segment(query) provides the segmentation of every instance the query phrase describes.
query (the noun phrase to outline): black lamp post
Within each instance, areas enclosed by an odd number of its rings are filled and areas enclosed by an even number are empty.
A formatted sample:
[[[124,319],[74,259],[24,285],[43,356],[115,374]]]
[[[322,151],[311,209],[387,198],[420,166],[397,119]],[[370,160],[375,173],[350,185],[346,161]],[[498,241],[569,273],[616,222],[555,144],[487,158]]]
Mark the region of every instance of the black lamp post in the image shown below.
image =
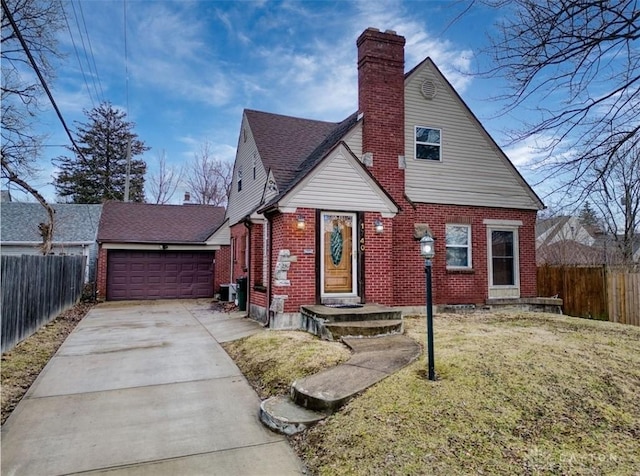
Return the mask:
[[[435,373],[434,352],[433,324],[432,301],[432,259],[435,255],[434,240],[428,233],[420,241],[420,254],[425,260],[426,288],[426,302],[427,324],[427,339],[428,361],[428,376],[429,380],[436,381]]]

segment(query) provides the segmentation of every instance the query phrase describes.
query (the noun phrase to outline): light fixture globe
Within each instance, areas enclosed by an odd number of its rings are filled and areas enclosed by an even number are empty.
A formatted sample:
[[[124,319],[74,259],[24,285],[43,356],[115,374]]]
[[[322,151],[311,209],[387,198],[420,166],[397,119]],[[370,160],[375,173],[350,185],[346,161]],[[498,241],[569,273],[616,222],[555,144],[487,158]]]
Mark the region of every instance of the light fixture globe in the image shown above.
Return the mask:
[[[420,243],[420,253],[423,258],[427,259],[431,259],[435,256],[434,242],[433,238],[427,234],[421,238]]]

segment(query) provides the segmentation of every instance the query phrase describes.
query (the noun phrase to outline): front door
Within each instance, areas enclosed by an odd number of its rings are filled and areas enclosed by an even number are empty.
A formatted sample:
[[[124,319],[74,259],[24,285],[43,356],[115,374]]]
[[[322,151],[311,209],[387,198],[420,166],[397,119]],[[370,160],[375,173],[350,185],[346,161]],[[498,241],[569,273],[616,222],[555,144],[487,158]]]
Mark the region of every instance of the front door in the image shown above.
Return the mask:
[[[321,248],[322,264],[321,268],[322,296],[339,297],[356,296],[356,273],[357,267],[356,238],[355,226],[357,222],[355,214],[338,212],[321,212]]]

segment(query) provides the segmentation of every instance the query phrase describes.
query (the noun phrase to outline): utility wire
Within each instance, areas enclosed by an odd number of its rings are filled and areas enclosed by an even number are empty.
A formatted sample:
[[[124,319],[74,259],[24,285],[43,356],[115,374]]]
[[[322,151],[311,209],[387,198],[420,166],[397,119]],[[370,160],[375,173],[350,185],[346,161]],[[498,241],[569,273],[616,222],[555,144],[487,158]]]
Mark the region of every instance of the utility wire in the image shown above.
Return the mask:
[[[89,74],[92,80],[96,99],[97,102],[100,102],[100,98],[97,89],[95,78],[91,69],[91,63],[89,59],[87,48],[85,44],[84,38],[80,24],[79,18],[73,0],[71,0],[71,3],[77,28],[79,33],[85,58],[89,69]],[[85,31],[86,29],[86,23],[85,25]]]
[[[78,1],[78,5],[80,10],[81,16],[87,38],[87,41],[89,45],[90,53],[92,59],[95,76],[97,79],[100,90],[100,98],[103,103],[104,101],[104,93],[101,82],[98,72],[94,54],[93,51],[92,46],[88,32],[84,15],[82,7],[82,2]]]
[[[128,115],[129,113],[129,84],[128,61],[127,33],[127,0],[123,0],[124,27],[124,42],[125,64],[125,83],[126,97],[126,109]]]
[[[47,84],[20,31],[19,30],[11,12],[8,7],[5,0],[1,0],[1,4],[6,16],[10,23],[16,35],[41,83],[62,125],[77,153],[86,164],[87,160],[76,143],[57,105]]]
[[[60,4],[63,15],[64,16],[68,31],[69,31],[73,46],[79,65],[84,81],[88,93],[93,107],[95,107],[95,102],[89,86],[82,62],[76,44],[73,33],[72,33],[66,12],[62,3],[62,1]],[[77,15],[76,17],[76,24],[77,22]],[[73,7],[73,2],[71,2],[71,3]]]

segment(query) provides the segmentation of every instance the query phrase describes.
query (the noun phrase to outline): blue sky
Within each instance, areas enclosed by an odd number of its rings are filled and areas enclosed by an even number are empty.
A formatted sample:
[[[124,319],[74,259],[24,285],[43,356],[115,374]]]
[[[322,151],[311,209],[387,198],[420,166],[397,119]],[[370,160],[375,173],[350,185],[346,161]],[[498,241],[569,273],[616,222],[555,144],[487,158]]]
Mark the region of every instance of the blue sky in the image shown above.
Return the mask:
[[[57,78],[50,88],[69,126],[86,120],[82,109],[90,109],[103,99],[126,111],[141,139],[152,149],[143,156],[153,174],[159,154],[164,150],[169,164],[177,165],[190,160],[203,143],[208,142],[217,158],[233,162],[243,108],[338,122],[357,109],[356,38],[369,26],[383,30],[391,29],[406,37],[406,70],[430,55],[500,145],[505,145],[504,129],[514,118],[496,117],[501,105],[489,99],[504,87],[496,80],[481,79],[471,74],[486,66],[487,59],[480,53],[499,11],[476,7],[456,22],[452,22],[468,3],[464,2],[412,1],[304,1],[188,1],[126,0],[126,26],[124,0],[74,0],[64,4],[70,27],[59,34],[60,46],[66,57],[57,64]],[[69,153],[56,145],[69,144],[62,128],[50,109],[42,115],[42,131],[48,135],[39,177],[32,181],[47,198],[54,201],[52,158]],[[534,178],[524,165],[533,157],[528,143],[504,149],[526,178]],[[181,187],[172,200],[178,203],[185,189]],[[92,66],[95,59],[95,69],[88,67],[85,48]],[[80,63],[73,46],[72,34],[80,57]],[[127,45],[125,62],[125,27]]]

